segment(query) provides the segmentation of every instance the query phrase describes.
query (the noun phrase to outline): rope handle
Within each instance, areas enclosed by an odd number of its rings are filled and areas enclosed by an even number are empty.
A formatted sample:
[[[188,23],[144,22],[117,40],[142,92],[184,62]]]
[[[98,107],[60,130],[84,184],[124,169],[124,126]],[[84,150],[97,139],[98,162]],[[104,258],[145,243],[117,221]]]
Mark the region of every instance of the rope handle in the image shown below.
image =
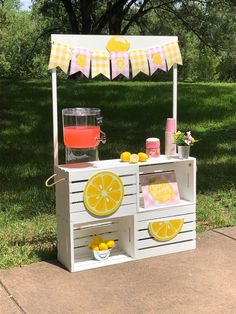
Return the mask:
[[[54,174],[50,176],[45,182],[45,186],[47,187],[51,187],[62,181],[66,180],[66,178],[62,178],[57,181],[53,182],[54,183],[49,184],[49,181],[53,178],[57,176],[57,174]]]

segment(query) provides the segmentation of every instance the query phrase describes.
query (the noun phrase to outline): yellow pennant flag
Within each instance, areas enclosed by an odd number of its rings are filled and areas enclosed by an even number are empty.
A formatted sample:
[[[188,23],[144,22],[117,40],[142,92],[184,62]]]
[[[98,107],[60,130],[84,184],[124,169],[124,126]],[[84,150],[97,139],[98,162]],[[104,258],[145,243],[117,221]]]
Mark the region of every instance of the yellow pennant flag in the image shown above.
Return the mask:
[[[110,79],[110,57],[109,53],[105,50],[93,50],[92,53],[92,69],[91,74],[92,72],[92,78],[96,77],[97,75],[102,74],[109,79]]]
[[[177,40],[173,42],[167,43],[162,46],[164,53],[168,69],[169,70],[174,64],[178,64],[182,65],[182,59],[181,54]]]
[[[131,63],[132,69],[132,77],[135,77],[139,72],[143,72],[145,74],[149,75],[149,69],[147,57],[146,52],[144,49],[133,49],[135,50],[130,50],[129,55]]]
[[[57,42],[53,42],[52,44],[50,58],[49,62],[48,69],[52,69],[57,67],[58,66],[66,73],[68,72],[69,64],[69,63],[71,59],[71,47],[61,43]]]

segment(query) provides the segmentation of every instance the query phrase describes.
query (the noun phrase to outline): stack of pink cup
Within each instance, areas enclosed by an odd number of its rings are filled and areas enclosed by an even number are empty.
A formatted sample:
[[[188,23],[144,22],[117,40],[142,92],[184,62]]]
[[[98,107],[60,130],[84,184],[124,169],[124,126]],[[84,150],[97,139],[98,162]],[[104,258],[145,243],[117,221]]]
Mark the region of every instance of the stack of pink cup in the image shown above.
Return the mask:
[[[176,122],[174,118],[167,118],[166,124],[165,135],[165,154],[168,158],[169,157],[176,155],[176,144],[174,144],[174,134],[176,131]]]

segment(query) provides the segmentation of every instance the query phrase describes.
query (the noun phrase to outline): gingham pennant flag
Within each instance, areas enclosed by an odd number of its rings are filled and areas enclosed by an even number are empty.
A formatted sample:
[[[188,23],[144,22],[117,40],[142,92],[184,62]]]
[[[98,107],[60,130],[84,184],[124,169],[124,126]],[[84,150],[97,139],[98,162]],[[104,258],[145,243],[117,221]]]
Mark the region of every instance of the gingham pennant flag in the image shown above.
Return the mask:
[[[145,74],[149,75],[149,70],[147,57],[146,52],[144,49],[138,49],[136,50],[130,50],[129,55],[131,63],[132,69],[132,76],[135,77],[139,72],[143,72]]]
[[[82,73],[88,78],[89,78],[90,70],[91,54],[89,50],[80,48],[72,48],[71,66],[70,69],[70,75],[80,71]]]
[[[173,42],[167,43],[162,46],[164,53],[168,69],[169,70],[174,64],[178,64],[182,65],[182,59],[181,54],[177,40]]]
[[[129,78],[129,57],[128,52],[111,52],[110,54],[111,60],[112,78],[113,79],[119,75],[120,74],[124,75],[125,77]]]
[[[57,42],[53,42],[51,48],[50,60],[49,61],[48,69],[52,69],[57,67],[58,65],[66,74],[68,71],[69,64],[71,57],[71,47],[61,43]]]
[[[92,53],[92,78],[96,77],[97,75],[102,74],[109,79],[110,79],[110,57],[109,53],[105,50],[93,50]]]
[[[150,72],[151,76],[157,69],[160,69],[164,71],[166,71],[166,65],[164,53],[162,48],[160,47],[154,47],[146,50],[147,57],[149,62]]]

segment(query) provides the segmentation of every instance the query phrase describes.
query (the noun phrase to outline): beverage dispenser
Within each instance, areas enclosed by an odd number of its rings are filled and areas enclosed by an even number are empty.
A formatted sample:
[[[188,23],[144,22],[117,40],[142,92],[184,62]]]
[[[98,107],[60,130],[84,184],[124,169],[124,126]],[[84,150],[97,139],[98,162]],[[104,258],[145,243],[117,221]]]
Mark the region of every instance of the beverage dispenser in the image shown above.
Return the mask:
[[[100,142],[105,143],[106,141],[106,137],[105,133],[100,130],[100,126],[102,123],[102,116],[100,115],[101,111],[99,108],[68,108],[62,110],[63,124],[63,136],[65,147],[66,163],[72,163],[94,161],[99,159],[98,152],[98,147]]]

